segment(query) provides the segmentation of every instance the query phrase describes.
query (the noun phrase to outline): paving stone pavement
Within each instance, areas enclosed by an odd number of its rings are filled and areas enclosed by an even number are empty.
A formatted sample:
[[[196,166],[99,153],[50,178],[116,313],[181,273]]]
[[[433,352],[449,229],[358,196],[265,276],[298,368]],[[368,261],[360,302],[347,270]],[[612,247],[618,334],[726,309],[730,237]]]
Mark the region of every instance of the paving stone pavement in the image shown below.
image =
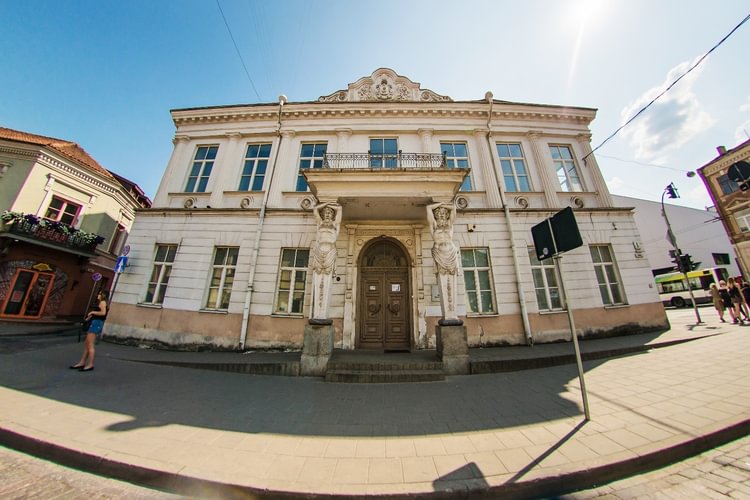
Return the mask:
[[[254,376],[135,363],[120,356],[128,347],[100,344],[96,371],[84,374],[66,369],[79,356],[79,343],[5,355],[0,364],[0,441],[96,472],[190,492],[192,487],[215,488],[215,492],[282,493],[290,496],[379,494],[452,497],[456,495],[538,497],[564,488],[577,489],[624,476],[708,449],[732,437],[746,435],[750,420],[750,327],[715,324],[691,328],[688,310],[669,317],[674,329],[701,330],[712,336],[638,354],[584,363],[592,420],[583,422],[576,365],[508,373],[450,377],[446,381],[416,384],[330,384],[314,378]]]

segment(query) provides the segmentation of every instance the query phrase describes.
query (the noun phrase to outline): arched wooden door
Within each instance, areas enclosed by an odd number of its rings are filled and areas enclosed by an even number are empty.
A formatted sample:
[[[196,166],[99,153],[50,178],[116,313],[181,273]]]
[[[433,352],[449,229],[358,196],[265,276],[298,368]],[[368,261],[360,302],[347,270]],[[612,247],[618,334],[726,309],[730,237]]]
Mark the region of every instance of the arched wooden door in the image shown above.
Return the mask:
[[[357,347],[363,349],[406,350],[411,349],[410,314],[411,295],[410,291],[408,258],[404,251],[393,241],[383,239],[376,242],[365,249],[359,265],[360,275],[359,285],[358,338]]]

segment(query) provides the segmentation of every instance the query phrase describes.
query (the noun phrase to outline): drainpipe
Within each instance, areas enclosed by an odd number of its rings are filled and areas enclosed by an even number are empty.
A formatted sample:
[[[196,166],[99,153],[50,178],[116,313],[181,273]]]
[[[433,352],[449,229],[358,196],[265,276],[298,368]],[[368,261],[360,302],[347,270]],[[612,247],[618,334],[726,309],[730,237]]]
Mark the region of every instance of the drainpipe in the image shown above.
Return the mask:
[[[259,253],[259,249],[268,201],[269,195],[272,187],[273,178],[280,149],[282,140],[281,130],[283,105],[288,101],[285,95],[279,95],[279,101],[277,135],[279,140],[274,155],[273,161],[270,166],[269,179],[269,184],[265,191],[257,224],[256,235],[250,267],[244,304],[239,345],[240,351],[245,348],[250,312],[250,308],[252,297],[255,270]]]
[[[523,326],[528,346],[533,346],[533,338],[531,332],[525,298],[525,293],[521,276],[519,263],[516,251],[515,238],[509,210],[503,185],[501,181],[499,184],[499,191],[504,213],[508,226],[514,270],[517,284],[517,290],[519,295]],[[497,164],[496,156],[493,151],[491,135],[491,125],[493,102],[493,93],[488,91],[485,95],[485,99],[489,102],[489,108],[487,122],[487,133],[486,138],[495,173],[500,171]]]

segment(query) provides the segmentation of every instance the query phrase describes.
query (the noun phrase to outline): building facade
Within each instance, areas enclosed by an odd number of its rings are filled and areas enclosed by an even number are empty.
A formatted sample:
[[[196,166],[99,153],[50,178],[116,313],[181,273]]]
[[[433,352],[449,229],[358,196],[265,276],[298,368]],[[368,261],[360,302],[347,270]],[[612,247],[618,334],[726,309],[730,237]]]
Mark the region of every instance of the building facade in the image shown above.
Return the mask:
[[[494,100],[491,93],[477,101],[454,101],[388,69],[382,69],[314,102],[287,102],[283,95],[277,103],[173,110],[174,148],[151,209],[139,211],[130,238],[130,265],[120,277],[106,329],[107,335],[191,348],[300,348],[305,326],[314,319],[319,305],[334,325],[336,348],[408,350],[435,347],[435,329],[447,311],[466,326],[469,345],[525,344],[570,338],[569,325],[552,259],[540,261],[535,256],[531,227],[567,207],[573,207],[584,245],[564,255],[560,269],[580,335],[609,335],[667,328],[667,319],[656,292],[631,209],[615,206],[591,152],[589,125],[597,113],[593,109],[514,103]],[[316,276],[328,272],[331,292]],[[452,265],[455,281],[443,277]],[[335,242],[321,252],[321,242]]]
[[[133,223],[136,208],[150,206],[150,201],[135,183],[111,173],[100,165],[78,145],[72,142],[0,127],[0,207],[2,223],[0,229],[0,319],[41,321],[63,319],[80,320],[85,313],[95,292],[101,289],[108,290],[114,279],[113,268]]]
[[[749,188],[750,178],[750,139],[727,151],[722,147],[718,148],[719,156],[697,170],[705,185],[712,199],[727,234],[735,250],[738,265],[745,280],[750,280],[750,192]],[[734,166],[736,174],[732,174],[730,170]],[[738,183],[737,172],[740,176]]]

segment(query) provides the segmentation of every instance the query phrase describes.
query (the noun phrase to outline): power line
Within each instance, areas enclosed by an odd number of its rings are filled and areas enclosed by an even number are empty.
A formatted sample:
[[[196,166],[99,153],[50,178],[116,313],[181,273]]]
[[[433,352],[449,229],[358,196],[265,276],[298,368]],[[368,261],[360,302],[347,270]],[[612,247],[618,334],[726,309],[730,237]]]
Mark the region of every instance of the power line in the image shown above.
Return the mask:
[[[220,4],[219,0],[216,0],[216,2],[227,30],[229,34],[234,46],[238,56],[244,69],[246,75],[254,91],[259,102],[261,101],[259,94],[251,77],[239,49]]]
[[[661,165],[650,163],[639,162],[634,160],[629,160],[607,155],[601,154],[596,155],[600,158],[606,158],[616,160],[622,162],[635,164],[645,166],[661,168],[675,171],[683,173],[687,173],[687,170]]]
[[[725,41],[750,18],[750,13],[744,19],[707,52],[702,56],[684,73],[675,80],[664,90],[655,97],[647,104],[603,141],[590,152],[583,157],[583,161],[590,155],[600,148],[619,133],[623,129],[628,125],[666,93],[683,78],[695,69],[709,55]]]

